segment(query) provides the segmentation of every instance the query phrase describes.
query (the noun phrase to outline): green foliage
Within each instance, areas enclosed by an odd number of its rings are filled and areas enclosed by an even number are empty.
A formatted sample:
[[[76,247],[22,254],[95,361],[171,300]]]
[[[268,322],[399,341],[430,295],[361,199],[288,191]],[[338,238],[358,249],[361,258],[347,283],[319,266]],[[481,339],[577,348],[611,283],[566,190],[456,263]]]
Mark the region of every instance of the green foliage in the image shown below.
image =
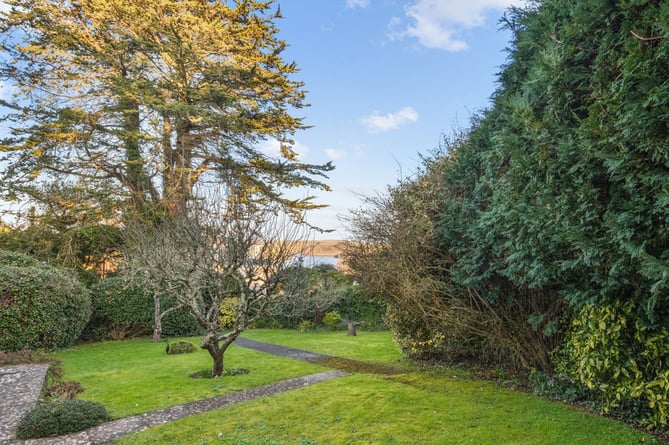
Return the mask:
[[[186,309],[182,308],[171,312],[162,318],[162,333],[164,336],[172,338],[178,337],[202,335],[203,329]],[[161,307],[166,310],[178,304],[174,298],[166,297],[161,303]]]
[[[151,297],[138,287],[126,284],[122,278],[112,277],[95,284],[91,289],[94,311],[87,329],[91,338],[103,339],[107,338],[120,339],[129,337],[149,335],[152,331],[153,321],[153,302]]]
[[[186,341],[181,340],[174,342],[167,342],[166,353],[171,355],[178,354],[182,354],[195,352],[197,349],[197,347],[191,343]]]
[[[82,400],[67,400],[37,405],[23,417],[17,429],[17,437],[21,439],[37,438],[53,436],[80,431],[97,425],[109,419],[105,407],[99,403]]]
[[[531,389],[534,394],[563,402],[584,404],[591,408],[598,409],[601,405],[601,399],[598,393],[590,389],[578,381],[562,374],[551,374],[535,370],[532,370],[529,375],[529,384]]]
[[[22,267],[5,265],[0,265],[0,349],[14,351],[28,348],[33,349],[52,349],[69,346],[79,337],[91,314],[91,302],[88,290],[69,273],[44,264],[43,265]]]
[[[382,299],[367,295],[361,287],[356,285],[350,285],[345,289],[344,296],[340,302],[331,307],[341,314],[343,319],[355,322],[360,329],[370,331],[387,329],[385,323],[386,305]]]
[[[341,327],[342,319],[340,315],[337,311],[330,311],[325,314],[323,321],[323,324],[328,328],[332,330],[337,330]]]
[[[669,331],[665,325],[653,327],[645,326],[638,321],[638,308],[632,301],[624,302],[616,301],[607,305],[585,305],[576,318],[564,347],[562,369],[590,389],[601,393],[604,411],[633,420],[639,420],[645,425],[656,428],[665,428],[669,419],[669,371],[666,366],[669,361]]]
[[[0,265],[23,267],[39,266],[40,264],[38,260],[28,255],[16,252],[5,250],[0,250]]]
[[[117,339],[148,335],[152,332],[154,321],[154,304],[152,296],[147,291],[136,285],[130,285],[122,277],[110,277],[92,286],[91,290],[93,301],[93,313],[84,333],[83,337],[88,340]],[[201,329],[186,309],[178,309],[167,314],[162,321],[162,334],[171,338],[201,334]],[[176,303],[174,299],[164,297],[160,304],[163,311],[173,307]]]
[[[220,314],[220,326],[225,329],[230,328],[233,326],[237,316],[237,310],[240,300],[239,298],[232,297],[224,300],[221,305]]]
[[[80,213],[71,216],[66,199],[58,195],[58,190],[51,190],[46,194],[66,209],[62,212],[53,209],[57,205],[49,206],[43,214],[31,216],[29,227],[0,232],[0,248],[24,253],[58,267],[74,270],[82,282],[89,284],[97,282],[101,277],[109,273],[109,268],[116,262],[121,241],[118,227],[89,221],[99,215]]]
[[[316,329],[316,324],[313,322],[308,320],[304,320],[297,325],[297,330],[300,332],[304,332],[311,331]]]
[[[327,267],[292,267],[286,271],[286,277],[281,288],[281,296],[273,303],[268,312],[269,317],[283,327],[295,327],[304,321],[310,321],[316,325],[321,324],[327,311],[333,310],[344,302],[351,279],[335,269]]]

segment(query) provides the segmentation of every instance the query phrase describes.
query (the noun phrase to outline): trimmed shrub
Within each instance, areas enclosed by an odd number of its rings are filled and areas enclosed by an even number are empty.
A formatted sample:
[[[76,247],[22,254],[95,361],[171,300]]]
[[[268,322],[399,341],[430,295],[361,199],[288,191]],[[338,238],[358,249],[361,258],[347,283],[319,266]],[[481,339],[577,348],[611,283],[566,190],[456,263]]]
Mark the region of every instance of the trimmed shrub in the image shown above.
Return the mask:
[[[0,250],[0,265],[4,265],[20,267],[24,267],[39,266],[40,262],[36,259],[27,255],[20,253],[4,250]]]
[[[93,314],[86,330],[86,338],[92,340],[99,340],[107,338],[120,339],[131,337],[150,335],[153,324],[153,300],[140,289],[136,287],[127,286],[122,278],[112,277],[98,283],[91,288],[93,303]]]
[[[185,341],[178,341],[171,344],[168,340],[166,348],[166,354],[178,354],[191,353],[197,350],[196,346],[189,342]]]
[[[45,264],[24,267],[0,264],[0,350],[17,351],[23,349],[42,349],[51,350],[72,345],[79,336],[89,320],[91,313],[91,303],[88,291],[72,274]]]
[[[117,339],[150,335],[153,329],[154,321],[153,317],[154,307],[152,296],[139,286],[128,286],[122,277],[111,277],[98,283],[92,287],[93,307],[93,316],[83,335],[84,340],[96,341],[108,338]],[[200,327],[187,310],[183,309],[169,313],[162,321],[162,335],[168,337],[175,337],[196,336],[202,332]],[[173,298],[164,298],[161,304],[163,311],[175,306],[176,302]]]
[[[24,416],[18,427],[17,436],[20,439],[36,438],[54,436],[80,431],[97,425],[110,419],[104,406],[98,403],[81,400],[67,400],[38,405]]]

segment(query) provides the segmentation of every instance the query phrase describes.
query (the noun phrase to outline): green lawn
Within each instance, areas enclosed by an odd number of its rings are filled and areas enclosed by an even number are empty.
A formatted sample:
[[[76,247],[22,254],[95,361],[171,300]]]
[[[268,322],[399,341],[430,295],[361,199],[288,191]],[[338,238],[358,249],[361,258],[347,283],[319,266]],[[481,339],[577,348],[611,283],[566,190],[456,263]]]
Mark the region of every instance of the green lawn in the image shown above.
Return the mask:
[[[153,344],[149,339],[89,344],[58,352],[55,356],[62,362],[66,380],[77,380],[86,388],[80,398],[104,403],[112,417],[119,418],[199,399],[260,386],[281,380],[322,371],[326,368],[232,346],[225,355],[225,367],[248,369],[249,374],[211,379],[194,379],[189,376],[193,373],[211,368],[213,362],[208,353],[200,349],[193,353],[177,355],[166,355],[164,343]],[[186,339],[199,345],[199,338]]]
[[[465,379],[457,372],[425,373],[413,370],[396,349],[388,333],[361,333],[356,337],[348,337],[343,333],[254,330],[244,334],[249,338],[334,355],[401,367],[406,372],[394,375],[356,374],[268,398],[244,403],[209,413],[192,417],[122,438],[120,444],[493,444],[646,444],[659,443],[652,437],[613,420],[591,415],[559,403],[550,402],[531,395],[506,389],[493,383]],[[154,345],[148,339],[124,342],[110,342],[79,347],[56,354],[64,365],[67,379],[80,380],[87,390],[81,397],[104,403],[116,417],[250,387],[323,370],[316,366],[233,347],[226,356],[226,366],[247,368],[250,374],[216,379],[191,380],[187,374],[209,367],[210,359],[205,352],[175,356],[164,355],[164,344]]]

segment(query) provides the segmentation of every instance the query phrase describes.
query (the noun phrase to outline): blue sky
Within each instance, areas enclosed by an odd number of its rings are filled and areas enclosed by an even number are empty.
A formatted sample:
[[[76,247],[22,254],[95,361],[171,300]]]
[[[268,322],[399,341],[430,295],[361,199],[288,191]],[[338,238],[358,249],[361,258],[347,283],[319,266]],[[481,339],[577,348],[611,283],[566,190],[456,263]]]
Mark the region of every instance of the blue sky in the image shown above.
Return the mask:
[[[284,54],[287,59],[295,60],[301,70],[294,78],[304,81],[310,106],[299,113],[312,128],[298,133],[295,138],[304,161],[318,163],[332,160],[337,168],[329,177],[333,192],[318,194],[318,201],[330,207],[311,214],[310,221],[318,226],[337,230],[318,238],[342,238],[347,236],[337,217],[361,206],[360,194],[368,195],[383,191],[388,184],[394,184],[398,178],[411,176],[420,162],[418,153],[428,153],[438,146],[443,137],[460,128],[466,128],[473,113],[487,106],[495,87],[496,74],[505,59],[510,33],[499,30],[499,20],[508,6],[523,2],[508,0],[280,0],[283,17],[278,23],[282,37],[290,45]]]
[[[283,57],[295,61],[300,69],[294,78],[304,82],[310,106],[297,112],[311,128],[295,135],[296,147],[303,161],[313,163],[332,161],[336,167],[327,181],[333,191],[317,193],[317,201],[330,207],[310,213],[309,219],[312,224],[336,231],[316,237],[339,239],[347,236],[338,216],[361,206],[360,195],[371,195],[382,191],[400,177],[410,177],[419,163],[418,153],[428,153],[438,146],[443,137],[460,128],[466,128],[473,113],[487,106],[495,87],[496,74],[506,58],[504,48],[508,45],[509,33],[499,30],[499,20],[508,6],[522,4],[521,0],[278,0],[284,18],[277,21],[281,37],[289,44]],[[277,144],[268,141],[264,147],[268,153],[274,153]],[[0,96],[8,92],[0,82]]]

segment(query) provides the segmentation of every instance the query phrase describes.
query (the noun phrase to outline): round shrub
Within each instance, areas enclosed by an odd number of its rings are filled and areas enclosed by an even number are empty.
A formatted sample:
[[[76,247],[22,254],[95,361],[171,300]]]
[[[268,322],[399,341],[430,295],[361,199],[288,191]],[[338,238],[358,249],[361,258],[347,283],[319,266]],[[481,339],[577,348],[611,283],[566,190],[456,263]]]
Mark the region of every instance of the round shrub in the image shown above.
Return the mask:
[[[68,400],[38,405],[23,417],[17,429],[17,438],[24,439],[46,437],[60,435],[83,430],[97,425],[109,419],[107,412],[104,406],[98,403],[82,400]]]
[[[197,349],[196,346],[189,342],[185,341],[178,341],[170,344],[168,341],[166,348],[166,354],[177,354],[192,353]]]
[[[4,265],[22,267],[39,266],[40,262],[36,259],[30,256],[21,253],[3,250],[0,250],[0,265]]]
[[[323,320],[323,324],[331,330],[335,330],[339,329],[342,322],[342,319],[340,315],[337,311],[331,311],[326,313]]]
[[[15,351],[23,349],[43,349],[50,350],[71,345],[79,337],[91,314],[91,303],[88,291],[72,274],[45,264],[24,267],[0,264],[0,350]]]

